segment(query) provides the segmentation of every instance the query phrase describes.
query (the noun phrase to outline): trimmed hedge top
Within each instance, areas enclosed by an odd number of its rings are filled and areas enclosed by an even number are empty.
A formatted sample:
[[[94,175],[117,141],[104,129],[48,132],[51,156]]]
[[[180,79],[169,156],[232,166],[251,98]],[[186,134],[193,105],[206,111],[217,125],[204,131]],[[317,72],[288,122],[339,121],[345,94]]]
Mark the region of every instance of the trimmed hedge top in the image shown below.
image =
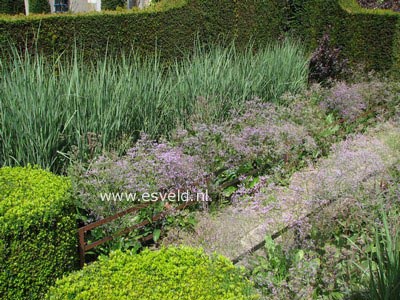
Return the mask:
[[[71,274],[58,281],[54,287],[50,289],[47,299],[68,299],[83,300],[87,299],[106,300],[120,299],[163,300],[207,299],[214,300],[230,299],[234,300],[249,299],[258,299],[249,281],[243,277],[242,270],[236,267],[225,257],[215,255],[211,257],[205,254],[203,250],[186,247],[177,248],[171,247],[155,251],[145,250],[137,255],[118,251],[111,253],[109,257],[103,257],[98,261],[86,267],[82,270]]]
[[[234,1],[230,0],[164,0],[143,10],[132,10],[95,12],[80,14],[61,14],[22,16],[0,16],[0,57],[5,56],[7,60],[10,53],[10,44],[21,50],[26,49],[32,52],[37,50],[51,57],[59,53],[72,54],[78,48],[80,53],[88,60],[95,60],[100,57],[104,57],[105,53],[112,55],[122,52],[129,53],[134,50],[136,55],[149,56],[159,52],[162,59],[170,61],[183,57],[185,53],[192,51],[195,39],[202,43],[229,42],[235,39],[238,45],[247,45],[251,37],[259,44],[266,44],[272,40],[276,40],[282,33],[285,15],[284,3],[279,0],[271,0],[267,1],[253,0]]]
[[[235,40],[238,46],[246,46],[251,39],[258,45],[264,45],[283,36],[287,30],[299,36],[308,49],[312,52],[318,45],[318,41],[325,33],[329,33],[333,44],[343,49],[343,54],[353,65],[362,64],[369,70],[389,71],[400,76],[400,13],[387,10],[375,10],[361,8],[356,0],[292,0],[288,2],[279,0],[164,0],[144,10],[75,14],[62,14],[0,17],[0,57],[10,54],[10,43],[22,51],[26,48],[33,53],[37,49],[50,57],[62,53],[75,53],[75,45],[87,60],[94,60],[100,57],[104,57],[104,53],[111,54],[135,50],[135,55],[153,55],[157,50],[163,60],[172,60],[182,57],[182,53],[192,51],[195,38],[204,43],[211,43]]]
[[[29,167],[14,167],[16,168],[6,167],[0,168],[0,224],[2,224],[2,230],[12,230],[19,227],[27,228],[38,221],[44,221],[51,220],[54,215],[58,215],[69,199],[68,195],[71,185],[68,179],[53,174],[35,167],[27,166]]]

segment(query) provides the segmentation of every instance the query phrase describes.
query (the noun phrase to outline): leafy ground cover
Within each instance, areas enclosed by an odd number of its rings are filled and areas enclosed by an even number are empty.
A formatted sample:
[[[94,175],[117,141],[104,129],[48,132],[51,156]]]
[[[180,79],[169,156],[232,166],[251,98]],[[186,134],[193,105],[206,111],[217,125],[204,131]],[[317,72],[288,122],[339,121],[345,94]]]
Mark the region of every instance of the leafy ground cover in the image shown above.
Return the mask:
[[[265,103],[257,98],[245,103],[242,110],[231,110],[231,117],[220,123],[202,123],[195,116],[185,129],[181,128],[174,131],[169,139],[154,141],[145,136],[122,156],[115,153],[107,153],[91,162],[88,169],[83,166],[76,165],[70,171],[79,203],[87,222],[103,218],[131,206],[133,202],[114,199],[105,202],[98,194],[105,193],[136,194],[138,199],[145,192],[164,192],[184,190],[196,195],[207,192],[212,204],[211,210],[227,203],[246,203],[245,198],[251,199],[248,205],[252,210],[230,206],[226,212],[214,217],[216,230],[233,230],[222,235],[219,231],[210,234],[212,238],[248,236],[248,241],[237,239],[242,245],[226,247],[226,241],[212,242],[200,236],[204,247],[218,251],[231,258],[247,250],[252,243],[266,233],[265,214],[271,211],[271,201],[283,206],[275,210],[289,216],[278,220],[271,217],[272,230],[291,223],[314,209],[308,202],[299,201],[300,195],[293,191],[283,196],[292,199],[285,204],[274,196],[268,186],[288,187],[295,173],[333,151],[332,145],[347,137],[351,133],[364,132],[368,127],[395,114],[398,101],[398,85],[374,79],[363,83],[347,84],[341,81],[328,90],[317,86],[299,95],[287,94],[279,100],[279,104]],[[160,202],[133,218],[129,217],[93,233],[95,237],[101,237],[121,228],[146,219],[150,215],[165,209],[165,203]],[[173,224],[183,227],[193,225],[193,215],[186,218],[170,217],[165,222],[152,224],[147,234],[158,228],[166,228]],[[198,224],[212,231],[208,214]],[[143,232],[134,234],[130,238],[142,236]],[[270,196],[262,196],[261,189]],[[351,169],[340,171],[345,174]],[[246,235],[253,230],[254,235]],[[194,237],[190,231],[187,236]],[[327,181],[326,186],[334,183]],[[174,239],[174,233],[168,237]]]
[[[244,179],[237,190],[233,195],[233,205],[214,215],[206,213],[201,214],[193,232],[180,231],[177,238],[184,244],[195,246],[201,246],[211,253],[216,251],[234,259],[262,241],[267,234],[272,235],[287,226],[293,225],[306,217],[310,213],[321,210],[325,206],[342,198],[348,198],[362,189],[366,195],[370,195],[381,180],[390,180],[384,177],[389,176],[392,169],[398,165],[400,156],[397,149],[392,149],[384,142],[377,138],[365,135],[355,135],[333,146],[331,154],[327,157],[293,174],[287,186],[279,186],[266,176],[261,177],[256,184],[248,186],[249,178]],[[390,136],[389,144],[400,137],[397,127],[393,125],[386,125],[390,128],[378,134],[384,136]]]

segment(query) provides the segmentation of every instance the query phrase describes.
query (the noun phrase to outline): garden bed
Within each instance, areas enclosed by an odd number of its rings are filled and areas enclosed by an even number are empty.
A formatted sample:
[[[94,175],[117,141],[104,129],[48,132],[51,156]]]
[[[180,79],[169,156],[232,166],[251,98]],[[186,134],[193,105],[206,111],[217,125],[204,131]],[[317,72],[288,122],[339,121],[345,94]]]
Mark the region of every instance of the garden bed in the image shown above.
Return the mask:
[[[173,280],[176,274],[190,274],[180,257],[190,253],[201,259],[212,275],[217,273],[209,254],[215,251],[236,262],[247,252],[264,247],[264,258],[249,259],[246,280],[241,271],[237,278],[219,276],[221,288],[217,294],[208,296],[210,280],[188,286],[185,280],[175,288],[166,283],[160,292],[170,299],[179,299],[190,290],[206,299],[238,299],[259,294],[280,299],[341,299],[357,290],[368,291],[367,281],[375,275],[374,260],[363,251],[380,244],[374,243],[373,228],[379,224],[380,210],[389,213],[390,229],[398,215],[400,148],[400,84],[374,75],[356,74],[346,82],[323,78],[320,84],[307,85],[307,58],[300,44],[286,41],[262,49],[241,51],[235,47],[201,46],[184,60],[164,65],[158,58],[122,56],[118,59],[108,57],[89,65],[78,56],[72,62],[64,57],[52,62],[38,53],[35,57],[14,55],[10,63],[0,63],[0,95],[3,100],[0,104],[0,164],[13,166],[33,163],[69,177],[66,198],[74,200],[70,225],[87,225],[122,211],[155,196],[168,197],[145,206],[136,212],[95,228],[86,228],[84,240],[89,245],[110,236],[115,238],[90,249],[86,266],[80,271],[61,279],[64,269],[55,275],[59,278],[48,299],[90,298],[86,292],[100,293],[104,280],[109,279],[110,298],[128,295],[148,300],[154,298],[151,283],[162,268]],[[0,183],[29,204],[26,209],[31,213],[32,202],[17,189],[25,180],[7,176]],[[203,196],[198,204],[182,212],[177,209],[187,198],[173,191],[189,192],[189,196]],[[42,213],[37,220],[51,228],[62,225],[52,214]],[[56,278],[28,287],[40,290],[40,298]],[[225,257],[216,264],[227,271],[237,270]],[[145,277],[136,282],[129,281],[119,289],[122,278],[136,277],[137,271]],[[0,195],[0,203],[14,211],[19,206]],[[323,55],[314,58],[323,66],[337,64]],[[7,269],[0,277],[10,287],[13,279]],[[16,267],[7,249],[3,256],[14,271]],[[361,271],[354,268],[354,262],[371,263]],[[209,278],[209,272],[204,273],[196,267],[196,277]],[[0,291],[0,298],[14,299],[12,293]],[[150,251],[142,239],[150,236],[153,241]],[[151,217],[164,211],[172,212],[159,219]],[[117,235],[126,227],[134,228],[126,235]],[[237,281],[246,283],[241,290],[234,289]],[[330,52],[328,46],[319,48],[319,53]],[[20,210],[30,225],[30,214]],[[19,234],[20,225],[8,228]],[[18,168],[8,167],[0,170],[15,172]],[[17,262],[20,266],[30,268],[30,264]],[[204,247],[204,252],[187,247]],[[254,293],[250,278],[259,291]],[[27,194],[33,187],[22,187]],[[16,239],[16,250],[22,242]],[[5,218],[0,208],[0,221]],[[139,259],[149,262],[143,266]]]

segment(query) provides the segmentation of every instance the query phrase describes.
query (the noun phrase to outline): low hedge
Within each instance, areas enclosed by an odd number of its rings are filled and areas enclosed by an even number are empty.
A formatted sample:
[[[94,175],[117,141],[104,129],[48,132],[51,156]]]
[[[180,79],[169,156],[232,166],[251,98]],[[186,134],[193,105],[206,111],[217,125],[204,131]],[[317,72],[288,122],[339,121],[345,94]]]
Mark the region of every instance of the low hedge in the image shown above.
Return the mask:
[[[280,0],[244,0],[240,1],[226,0],[164,0],[144,10],[105,11],[100,13],[94,12],[82,14],[61,14],[22,16],[4,16],[0,18],[0,48],[4,54],[10,47],[10,43],[23,50],[27,45],[29,51],[37,49],[49,55],[73,51],[76,44],[89,59],[104,57],[105,53],[128,52],[135,49],[138,54],[153,55],[157,49],[163,58],[172,60],[191,50],[196,39],[204,43],[208,43],[237,40],[238,45],[247,45],[250,38],[255,37],[262,43],[276,39],[281,35],[285,17]]]
[[[310,50],[314,49],[318,46],[318,41],[324,33],[329,33],[333,45],[342,48],[344,56],[348,58],[353,65],[361,63],[369,70],[373,69],[379,71],[391,71],[395,74],[399,74],[400,70],[400,13],[386,10],[374,10],[361,8],[356,0],[337,0],[333,1],[319,0],[291,0],[291,18],[289,26],[295,34],[299,35],[308,46]]]
[[[239,300],[258,299],[250,282],[244,276],[242,270],[236,267],[226,258],[215,255],[211,257],[205,254],[202,250],[185,247],[177,248],[171,247],[155,251],[145,250],[139,254],[132,254],[119,251],[112,252],[109,257],[102,257],[96,262],[87,266],[82,270],[71,274],[58,281],[55,286],[50,289],[46,299],[55,300],[72,299],[79,300],[94,299],[99,300],[130,299],[153,300],[183,300],[187,299],[220,300],[224,299]]]
[[[73,270],[77,266],[76,227],[73,205],[70,194],[70,182],[66,178],[57,176],[49,172],[33,167],[2,167],[0,173],[0,299],[8,300],[21,299],[42,299],[48,288],[59,277],[67,271]]]

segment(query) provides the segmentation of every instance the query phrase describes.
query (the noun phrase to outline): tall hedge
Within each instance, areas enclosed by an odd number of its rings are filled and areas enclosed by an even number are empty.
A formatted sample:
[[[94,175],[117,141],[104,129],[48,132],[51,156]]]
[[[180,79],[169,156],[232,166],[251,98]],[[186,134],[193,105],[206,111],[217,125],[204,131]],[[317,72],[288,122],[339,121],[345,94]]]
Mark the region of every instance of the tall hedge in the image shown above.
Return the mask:
[[[316,48],[318,41],[324,33],[329,33],[333,44],[342,48],[345,56],[354,64],[363,64],[368,70],[373,69],[379,71],[384,71],[389,70],[396,73],[400,72],[400,13],[384,10],[374,10],[361,8],[355,0],[337,0],[333,1],[319,0],[290,0],[292,5],[291,8],[291,19],[289,23],[291,30],[300,36],[305,43],[309,46],[310,50]]]
[[[38,49],[49,55],[71,51],[75,45],[83,49],[87,58],[95,58],[104,54],[135,49],[139,53],[147,55],[159,50],[163,58],[172,59],[179,57],[185,51],[193,48],[193,41],[197,38],[209,44],[216,41],[236,39],[238,45],[245,45],[250,40],[262,45],[279,38],[289,31],[299,36],[311,51],[317,47],[318,41],[324,33],[328,32],[334,44],[343,48],[343,52],[353,64],[363,63],[367,69],[390,70],[395,73],[400,73],[400,14],[391,11],[364,9],[359,6],[355,0],[185,0],[163,0],[155,6],[142,11],[126,11],[80,14],[66,14],[25,17],[0,17],[0,49],[4,55],[8,51],[10,42],[21,48]],[[103,7],[114,8],[120,0],[104,0]]]
[[[103,57],[106,51],[110,53],[118,51],[129,51],[133,48],[142,54],[154,54],[156,48],[160,52],[163,58],[172,59],[181,56],[183,52],[192,49],[195,38],[207,43],[229,39],[237,38],[238,44],[245,45],[251,36],[256,36],[264,41],[277,38],[282,33],[283,19],[283,12],[279,9],[281,0],[264,0],[243,0],[239,1],[229,0],[165,0],[143,11],[110,11],[99,13],[75,14],[62,14],[41,16],[0,18],[0,47],[4,50],[9,49],[10,42],[21,48],[38,49],[48,54],[58,53],[71,51],[75,45],[85,49],[85,55],[90,58]],[[264,12],[268,16],[264,20]]]
[[[4,168],[0,168],[0,299],[11,300],[42,299],[49,286],[53,284],[57,278],[62,276],[65,272],[73,270],[77,266],[76,227],[73,205],[70,195],[70,182],[65,178],[54,175],[49,172],[31,167]]]

